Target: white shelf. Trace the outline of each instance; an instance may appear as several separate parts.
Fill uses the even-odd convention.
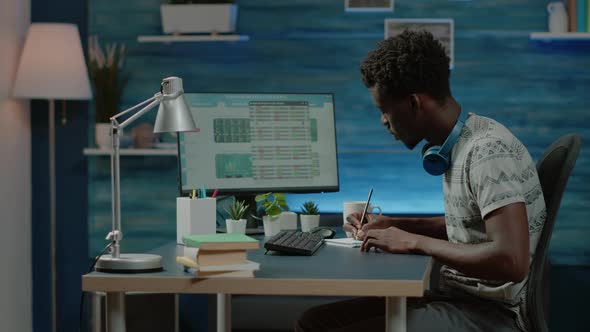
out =
[[[543,32],[534,32],[530,34],[530,40],[549,41],[557,41],[578,40],[578,41],[585,40],[590,41],[590,33],[582,32],[555,33]]]
[[[251,38],[246,35],[146,35],[142,36],[138,36],[138,42],[142,43],[157,42],[196,42],[219,41],[247,41]]]
[[[177,156],[177,149],[159,149],[155,148],[149,149],[139,149],[127,148],[125,149],[120,149],[120,155],[123,156]],[[89,156],[110,156],[111,152],[111,149],[87,148],[83,148],[83,154]]]

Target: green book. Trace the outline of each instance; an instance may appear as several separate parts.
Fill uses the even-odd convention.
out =
[[[201,250],[242,250],[259,249],[259,241],[251,237],[244,234],[224,233],[219,233],[217,234],[199,234],[183,236],[183,241],[186,246],[198,248]]]

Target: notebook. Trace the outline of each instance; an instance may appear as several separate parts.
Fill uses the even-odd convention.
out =
[[[204,250],[245,250],[258,249],[259,245],[258,240],[243,234],[234,234],[220,233],[218,234],[200,234],[183,236],[183,241],[186,246],[197,248]]]
[[[360,247],[363,241],[357,240],[353,238],[340,238],[336,239],[324,239],[324,242],[329,245],[334,245],[348,247],[352,248],[356,248]]]

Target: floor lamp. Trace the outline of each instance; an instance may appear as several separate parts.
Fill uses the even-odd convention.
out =
[[[55,99],[66,100],[89,100],[92,96],[88,75],[77,26],[73,24],[53,23],[33,23],[29,29],[21,56],[14,88],[14,97],[30,99],[47,99],[49,103],[49,164],[50,202],[50,225],[52,300],[52,331],[56,332],[57,320],[56,285],[56,194],[55,171]]]

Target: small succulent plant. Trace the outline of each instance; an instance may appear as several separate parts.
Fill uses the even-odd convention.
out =
[[[312,201],[305,201],[301,208],[302,214],[307,215],[317,215],[319,214],[319,210],[317,204]]]
[[[230,219],[234,220],[238,220],[243,219],[243,218],[249,207],[249,206],[245,201],[235,200],[232,205],[231,204],[227,210],[226,208],[226,211],[229,215]]]

